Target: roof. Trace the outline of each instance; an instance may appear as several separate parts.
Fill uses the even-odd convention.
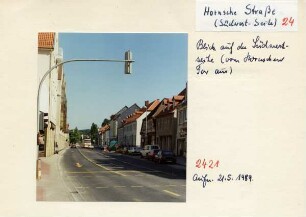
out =
[[[157,100],[152,101],[148,106],[147,110],[150,111],[154,110],[155,108],[159,103],[159,99],[155,99]]]
[[[38,33],[38,48],[49,49],[54,49],[54,43],[55,33],[53,32],[44,32],[42,33]]]
[[[183,101],[185,97],[183,96],[179,96],[179,95],[177,96],[173,96],[172,100],[164,100],[163,107],[162,111],[155,115],[155,119],[156,118],[164,116],[171,114],[172,114],[179,104]]]
[[[145,111],[146,110],[141,109],[135,112],[131,115],[125,119],[123,120],[123,124],[125,125],[133,122],[137,120]]]
[[[187,93],[187,88],[185,88],[177,95],[181,95],[185,96]]]
[[[124,111],[128,109],[127,105],[126,107],[125,105],[123,108],[119,110],[116,114],[111,115],[110,119],[112,120],[116,120]]]
[[[184,97],[183,95],[176,95],[178,96],[173,96],[173,100],[176,101],[181,101],[185,98]]]
[[[110,127],[107,123],[106,125],[100,128],[99,130],[102,134],[103,133],[110,129]]]

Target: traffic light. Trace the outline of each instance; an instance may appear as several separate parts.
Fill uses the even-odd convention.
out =
[[[132,72],[132,64],[131,59],[132,61],[132,55],[131,51],[127,51],[126,53],[125,51],[125,62],[126,60],[125,65],[125,74],[131,74]]]

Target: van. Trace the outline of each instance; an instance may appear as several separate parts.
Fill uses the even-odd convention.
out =
[[[159,145],[145,145],[143,150],[140,151],[141,157],[141,158],[146,157],[147,157],[148,153],[152,150],[156,150],[160,149]]]

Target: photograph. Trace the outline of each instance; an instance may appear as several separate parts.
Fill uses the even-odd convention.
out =
[[[37,125],[36,192],[36,201],[97,202],[186,202],[187,119],[187,93],[188,33],[108,33],[38,32]]]

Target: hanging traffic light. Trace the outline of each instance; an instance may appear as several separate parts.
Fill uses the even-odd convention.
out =
[[[126,52],[125,53],[125,74],[131,74],[132,72],[132,60],[131,62],[132,58],[132,54],[130,50]]]

